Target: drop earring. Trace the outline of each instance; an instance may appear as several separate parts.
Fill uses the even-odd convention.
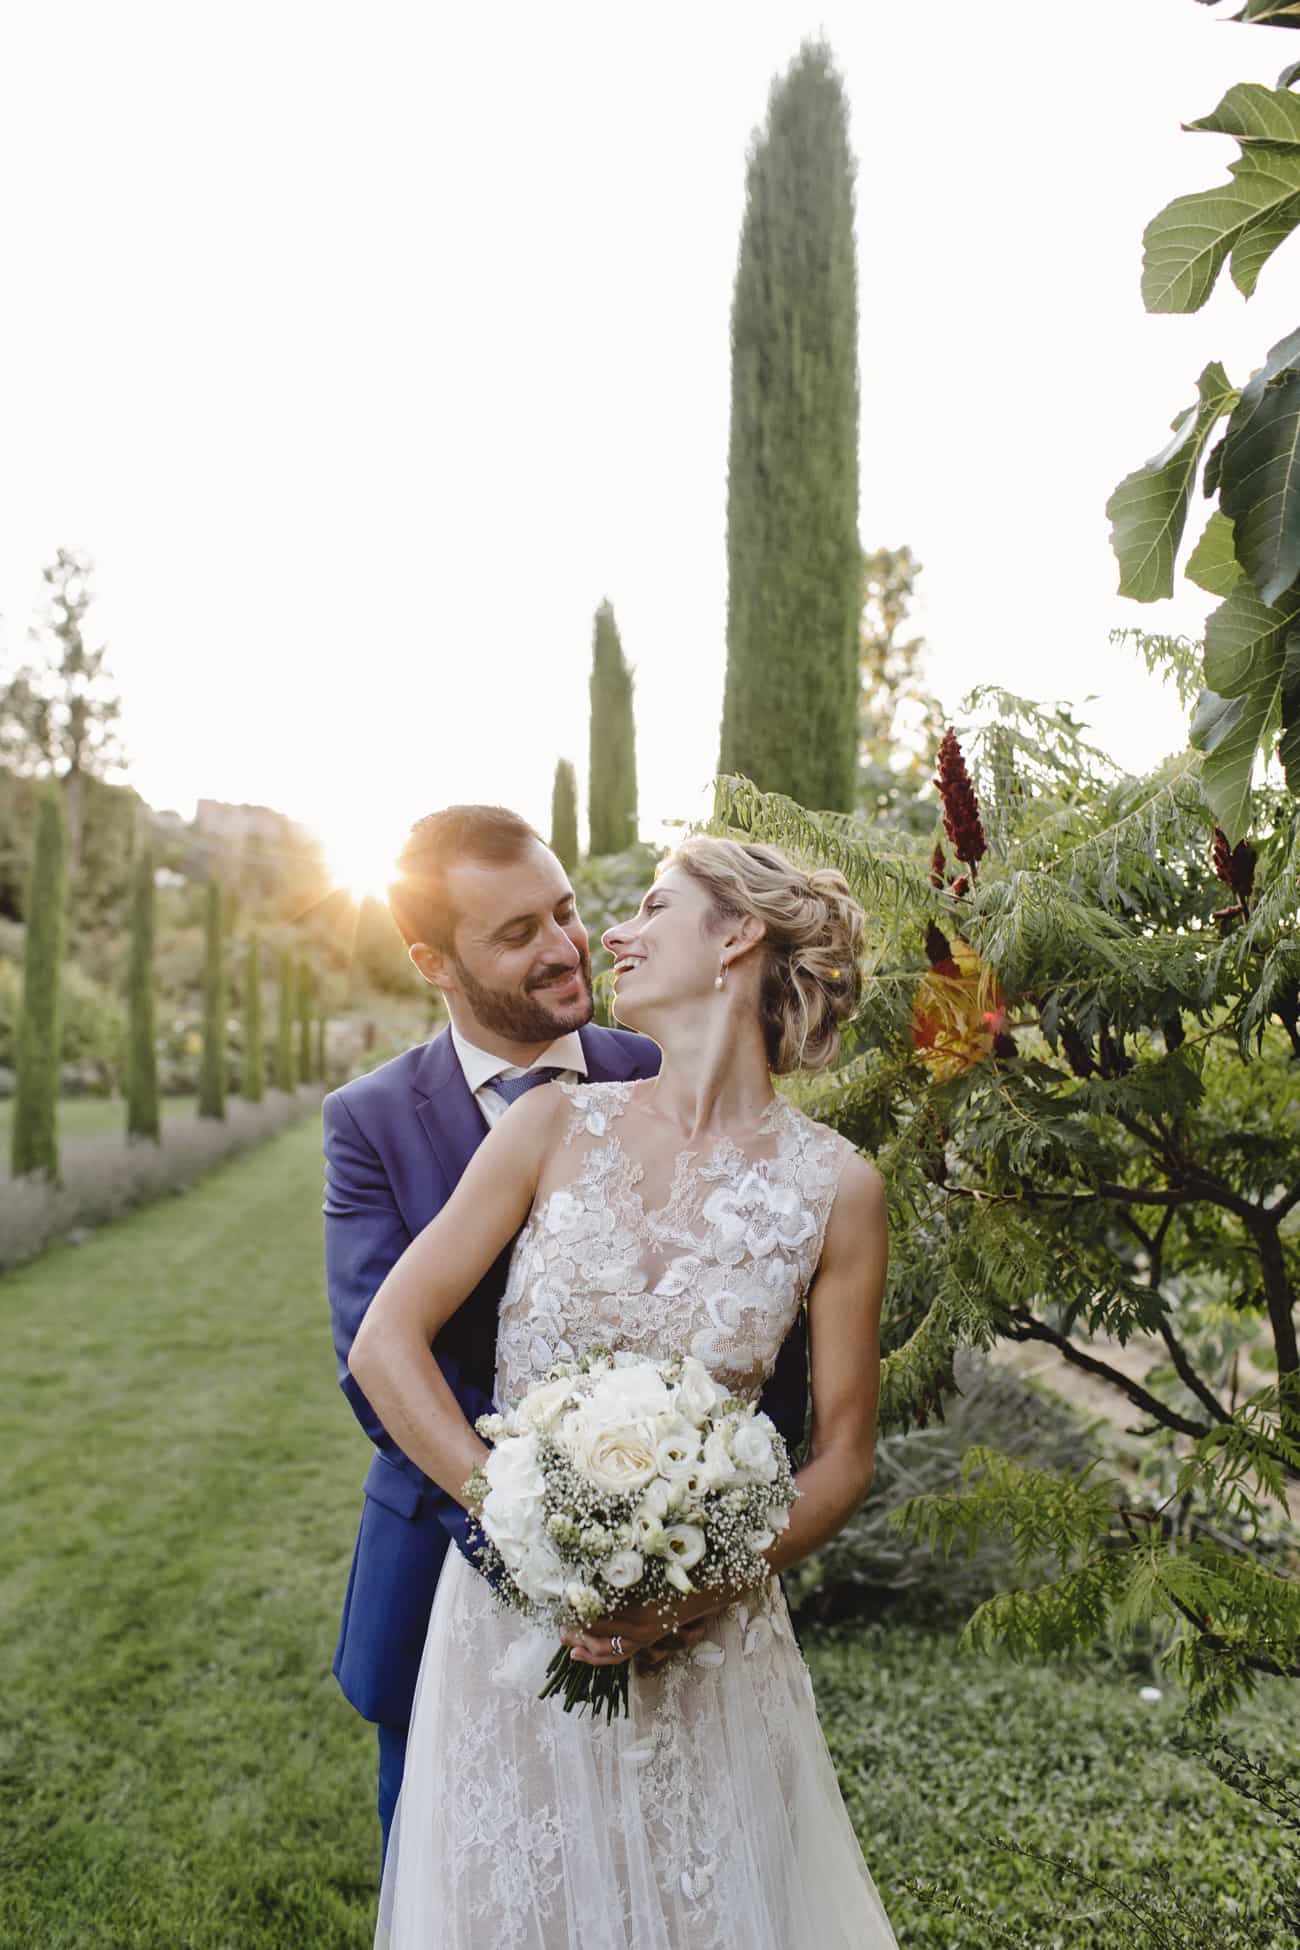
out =
[[[726,968],[726,964],[724,960],[720,964],[719,974],[715,977],[714,986],[716,990],[722,990],[724,987],[724,980]]]

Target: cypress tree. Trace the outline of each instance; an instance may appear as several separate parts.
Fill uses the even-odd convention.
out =
[[[732,382],[728,480],[728,585],[727,658],[719,767],[814,808],[849,811],[854,807],[861,563],[858,518],[859,410],[853,172],[843,87],[824,44],[807,44],[770,94],[767,123],[751,150],[731,323]]]
[[[198,1113],[200,1117],[224,1119],[226,1112],[227,1057],[226,1044],[227,1003],[224,954],[223,901],[220,883],[213,876],[207,883],[205,927],[205,968],[203,1034],[198,1093]]]
[[[576,774],[572,762],[561,758],[556,765],[552,794],[550,847],[567,871],[576,867],[579,857]]]
[[[155,981],[154,974],[155,902],[153,845],[144,837],[138,848],[132,871],[128,979],[127,1138],[148,1138],[156,1143],[161,1139],[155,1032]]]
[[[634,843],[637,836],[637,793],[632,673],[624,656],[612,606],[605,600],[595,612],[590,697],[588,794],[589,850],[592,855],[618,853]]]
[[[310,1083],[314,1077],[312,1029],[313,1025],[312,988],[312,975],[308,963],[303,959],[298,966],[297,1002],[298,1042],[297,1068],[300,1082]]]
[[[265,1078],[260,971],[260,949],[256,930],[250,934],[247,950],[243,1018],[243,1053],[241,1069],[241,1095],[245,1101],[258,1102],[263,1100]]]
[[[60,971],[64,944],[66,872],[64,819],[58,788],[50,784],[43,789],[38,801],[27,903],[23,993],[16,1040],[16,1083],[11,1142],[12,1175],[42,1173],[57,1181],[59,1174],[57,1119],[61,1050]]]
[[[281,953],[279,967],[278,1020],[275,1071],[275,1085],[281,1091],[293,1091],[296,1083],[296,1069],[293,1039],[294,1007],[294,979],[292,958],[286,950]]]

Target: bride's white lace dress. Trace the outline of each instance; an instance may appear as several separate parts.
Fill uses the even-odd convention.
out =
[[[648,1675],[630,1674],[630,1717],[607,1724],[535,1698],[556,1642],[498,1604],[485,1580],[453,1549],[439,1580],[414,1706],[405,1773],[384,1874],[377,1944],[385,1950],[709,1950],[886,1950],[897,1943],[845,1811],[815,1710],[812,1686],[775,1576],[757,1600],[732,1606],[710,1626],[710,1640]],[[664,1203],[652,1210],[637,1147],[648,1131],[635,1084],[555,1085],[569,1097],[567,1140],[516,1244],[499,1318],[496,1401],[514,1403],[555,1360],[600,1344],[633,1349],[655,1359],[690,1351],[737,1394],[758,1395],[814,1275],[848,1142],[777,1097],[750,1147],[680,1152]]]

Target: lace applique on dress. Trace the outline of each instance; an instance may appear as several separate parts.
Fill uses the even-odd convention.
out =
[[[629,1349],[655,1359],[690,1352],[739,1395],[754,1397],[762,1390],[814,1276],[839,1178],[852,1148],[844,1138],[775,1097],[746,1151],[729,1139],[679,1153],[665,1204],[647,1211],[639,1189],[645,1169],[619,1134],[635,1085],[601,1083],[558,1086],[571,1101],[562,1157],[566,1180],[539,1199],[517,1243],[498,1321],[497,1401],[514,1403],[553,1363],[600,1344]]]

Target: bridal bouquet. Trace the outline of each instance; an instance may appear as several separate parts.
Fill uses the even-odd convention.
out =
[[[784,1442],[769,1419],[754,1404],[733,1399],[693,1356],[655,1363],[633,1353],[596,1350],[580,1359],[555,1364],[509,1413],[481,1416],[475,1427],[493,1449],[465,1486],[466,1501],[482,1508],[478,1523],[487,1540],[484,1566],[505,1602],[540,1624],[583,1629],[592,1620],[638,1604],[670,1608],[676,1595],[707,1589],[743,1590],[771,1574],[762,1553],[787,1526],[796,1491]],[[565,1711],[587,1704],[610,1719],[627,1711],[628,1663],[598,1668],[572,1659],[563,1644],[551,1662],[541,1698],[563,1690]]]

